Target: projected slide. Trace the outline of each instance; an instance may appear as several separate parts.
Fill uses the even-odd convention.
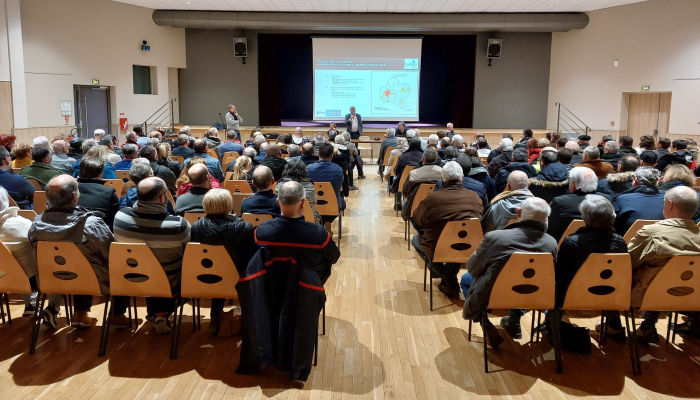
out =
[[[314,62],[314,120],[338,120],[343,118],[353,105],[365,121],[377,120],[388,121],[418,121],[419,115],[420,56],[421,39],[359,39],[313,38]],[[340,49],[348,49],[349,57],[339,57]]]

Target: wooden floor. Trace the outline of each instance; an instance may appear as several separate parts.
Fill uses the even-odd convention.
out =
[[[64,318],[59,318],[59,329],[50,337],[43,327],[36,355],[28,355],[30,328],[27,318],[16,318],[11,325],[0,326],[0,399],[257,399],[268,398],[295,399],[487,399],[553,399],[581,397],[635,399],[700,398],[700,349],[697,341],[678,337],[676,346],[641,346],[643,376],[632,377],[627,347],[610,340],[599,348],[596,333],[592,333],[594,345],[591,355],[581,356],[563,352],[564,375],[556,375],[552,348],[547,341],[529,344],[530,312],[523,319],[523,340],[512,341],[509,337],[499,350],[489,351],[491,374],[483,372],[483,345],[480,327],[475,324],[472,342],[467,341],[467,322],[460,317],[463,300],[451,301],[436,293],[436,310],[430,313],[427,294],[422,290],[423,266],[413,251],[408,251],[403,236],[403,224],[391,208],[392,202],[371,166],[367,165],[367,179],[357,183],[361,189],[352,193],[343,223],[342,256],[326,286],[327,294],[327,334],[320,337],[320,357],[305,386],[293,384],[286,373],[271,370],[257,376],[242,376],[234,374],[239,358],[240,338],[219,338],[208,335],[206,319],[200,332],[192,332],[191,318],[184,322],[179,360],[168,360],[170,335],[158,335],[145,323],[137,333],[112,330],[106,357],[98,359],[99,326],[84,330],[65,328]],[[597,313],[579,314],[573,321],[593,329]],[[12,315],[19,316],[23,308],[20,301],[12,302]],[[94,306],[91,315],[102,317],[102,304]],[[504,311],[489,316],[496,326]],[[666,319],[661,319],[658,329],[665,334]],[[139,307],[139,317],[145,316],[145,307]]]

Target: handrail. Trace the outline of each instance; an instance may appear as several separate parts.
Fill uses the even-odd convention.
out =
[[[583,131],[584,134],[591,132],[591,128],[586,124],[570,110],[566,106],[559,102],[554,103],[558,107],[557,128],[557,132],[561,132],[560,127],[568,128],[569,132],[574,131]],[[584,126],[582,128],[579,123]]]
[[[176,98],[172,98],[168,100],[168,101],[149,117],[145,120],[147,121],[149,120],[158,113],[165,107],[169,105],[172,101],[176,101]]]
[[[149,125],[152,126],[162,127],[164,122],[168,125],[171,132],[174,128],[174,102],[178,100],[176,98],[172,98],[157,110],[148,118],[144,121],[143,126],[143,131],[148,132]]]

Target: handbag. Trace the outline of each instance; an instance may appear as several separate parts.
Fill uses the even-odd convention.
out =
[[[577,354],[586,355],[591,352],[592,342],[589,334],[590,330],[588,328],[580,327],[564,321],[560,321],[560,329],[561,349]]]
[[[218,337],[228,337],[235,336],[240,334],[242,330],[242,317],[240,313],[240,309],[236,307],[228,311],[221,311],[220,316],[221,321],[218,333]]]

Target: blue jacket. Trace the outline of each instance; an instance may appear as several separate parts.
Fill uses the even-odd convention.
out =
[[[336,193],[338,204],[340,209],[344,209],[344,205],[342,195],[341,193],[344,176],[342,168],[336,164],[325,160],[321,160],[307,166],[308,176],[311,179],[315,182],[330,182]]]
[[[226,142],[218,146],[218,153],[221,158],[223,158],[223,155],[227,152],[236,152],[240,155],[244,154],[243,153],[243,146],[237,143],[233,142]]]
[[[224,176],[222,171],[222,167],[220,161],[216,159],[205,153],[195,153],[192,157],[200,157],[205,158],[207,167],[212,176],[220,182],[224,182]],[[185,160],[183,165],[187,165],[189,158]]]
[[[114,168],[115,172],[117,170],[128,170],[131,168],[132,162],[134,160],[129,159],[125,159],[121,161],[116,163],[115,162]]]
[[[266,151],[262,151],[255,157],[255,161],[259,162],[257,163],[262,163],[262,162],[266,157]]]
[[[640,219],[653,220],[663,220],[664,193],[659,191],[657,187],[653,186],[640,185],[624,192],[618,195],[614,202],[615,211],[617,215],[614,227],[616,232],[623,236],[636,220]]]
[[[15,174],[10,170],[0,170],[0,185],[6,189],[9,195],[17,204],[22,209],[31,209],[32,207],[35,189],[33,185],[29,183],[25,177]]]
[[[500,193],[504,191],[507,185],[507,181],[509,176],[511,172],[516,171],[520,171],[525,172],[529,179],[535,177],[537,174],[536,170],[526,161],[522,162],[518,161],[516,162],[512,162],[503,168],[498,171],[494,179],[495,183],[495,192]]]
[[[542,180],[554,182],[561,182],[566,180],[569,178],[567,169],[565,165],[559,162],[554,162],[549,164],[542,168],[535,178],[538,180]]]
[[[482,172],[476,171],[478,172],[472,175],[470,172],[469,177],[484,184],[487,195],[489,200],[493,199],[497,194],[494,180],[489,176],[485,168],[481,168]],[[472,169],[473,172],[476,169]]]
[[[103,179],[116,179],[116,175],[112,166],[109,162],[106,162],[103,172],[102,180]],[[80,161],[82,160],[78,160],[74,165],[73,170],[73,177],[77,178],[79,175]]]
[[[485,210],[488,204],[489,206],[488,198],[485,185],[478,181],[469,177],[464,177],[462,184],[462,187],[472,191],[476,193],[481,200],[483,205]],[[437,180],[435,187],[435,191],[442,189],[442,180]]]
[[[263,190],[261,191],[257,191],[254,195],[249,197],[242,201],[241,206],[241,213],[264,214],[270,214],[276,218],[281,214],[280,209],[277,203],[277,196],[273,190]]]

